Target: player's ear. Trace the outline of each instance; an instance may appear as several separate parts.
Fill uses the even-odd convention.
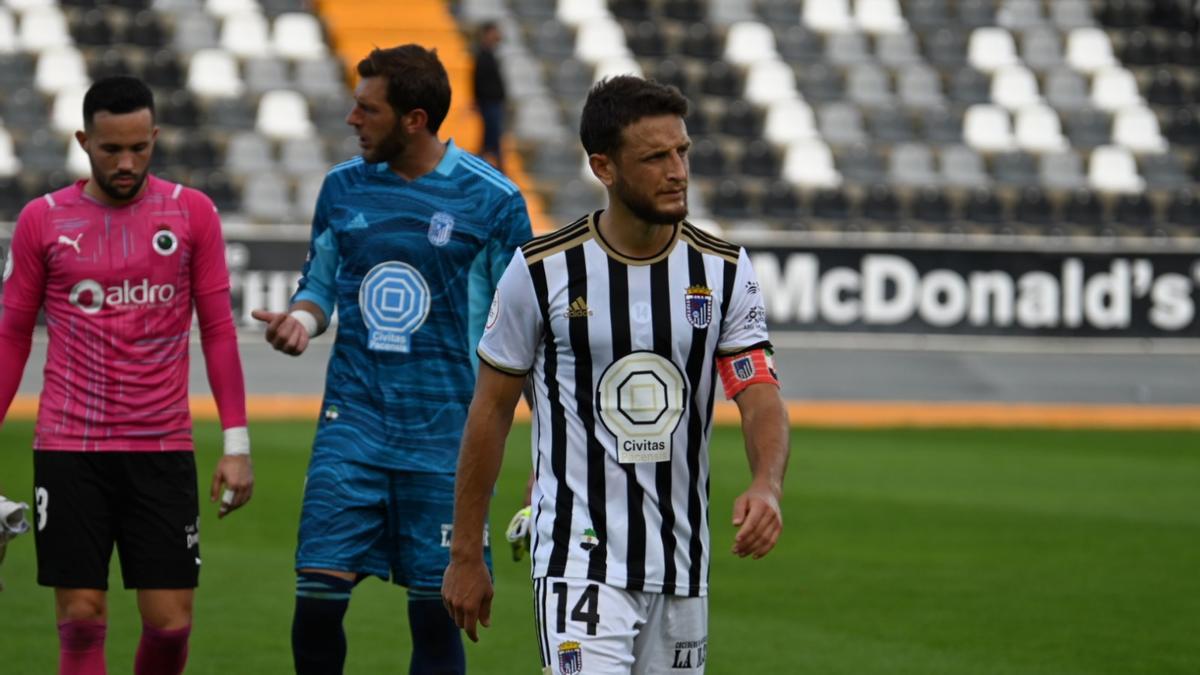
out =
[[[411,135],[427,129],[428,114],[424,109],[418,108],[414,108],[403,115],[401,119],[402,125],[407,133]]]
[[[608,155],[601,153],[596,153],[588,156],[589,165],[593,173],[600,182],[606,187],[611,187],[615,181],[615,168],[612,161]]]
[[[88,151],[88,137],[85,131],[81,130],[77,130],[75,133],[75,139],[79,144],[82,149],[86,152]]]

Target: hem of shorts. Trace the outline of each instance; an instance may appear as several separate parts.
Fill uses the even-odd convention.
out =
[[[56,443],[36,443],[33,447],[34,451],[47,452],[137,452],[143,453],[166,452],[194,452],[194,444],[190,442],[168,443],[157,443],[152,444],[123,442],[107,442],[102,443],[90,442]]]
[[[640,580],[631,580],[623,578],[617,578],[610,576],[602,581],[594,579],[586,575],[555,573],[557,569],[545,572],[533,574],[532,579],[542,579],[547,577],[573,579],[583,581],[590,581],[632,592],[642,592],[669,595],[680,597],[707,597],[707,584],[702,584],[697,588],[695,593],[691,593],[691,588],[684,586],[681,591],[678,584],[676,592],[666,593],[661,582],[652,582],[640,581],[641,588],[631,588]]]
[[[350,569],[351,566],[343,562],[329,561],[298,560],[294,566],[294,571],[298,573],[302,569],[326,570],[352,574],[377,577],[385,581],[391,581],[391,570],[381,573],[375,570],[354,569]]]

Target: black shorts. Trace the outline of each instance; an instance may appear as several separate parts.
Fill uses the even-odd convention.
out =
[[[197,481],[193,452],[82,452],[34,451],[35,512],[33,516],[38,564],[38,583],[46,587],[107,589],[113,544],[117,545],[125,588],[145,589],[184,589],[197,587],[200,562]]]

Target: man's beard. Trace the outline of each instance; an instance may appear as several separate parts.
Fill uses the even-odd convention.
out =
[[[407,146],[407,142],[398,124],[393,127],[389,134],[385,137],[368,153],[363,153],[364,160],[370,163],[389,162],[405,152]]]
[[[102,178],[93,162],[92,169],[96,184],[107,196],[116,201],[123,201],[133,198],[140,190],[146,181],[148,170],[139,174],[131,172],[119,172],[110,179]],[[118,188],[114,183],[118,177],[132,176],[135,180],[130,188]]]
[[[665,211],[656,206],[652,196],[641,195],[628,183],[618,175],[614,184],[616,195],[631,213],[644,222],[657,225],[673,225],[686,217],[688,212],[686,201],[686,188],[684,192],[684,205],[679,210]]]

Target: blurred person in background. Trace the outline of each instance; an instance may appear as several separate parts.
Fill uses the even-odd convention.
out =
[[[481,115],[483,126],[482,156],[498,169],[503,171],[501,146],[505,123],[506,109],[506,93],[504,80],[495,52],[503,38],[499,26],[494,22],[488,21],[479,28],[478,46],[475,55],[475,65],[473,80],[475,101]]]

